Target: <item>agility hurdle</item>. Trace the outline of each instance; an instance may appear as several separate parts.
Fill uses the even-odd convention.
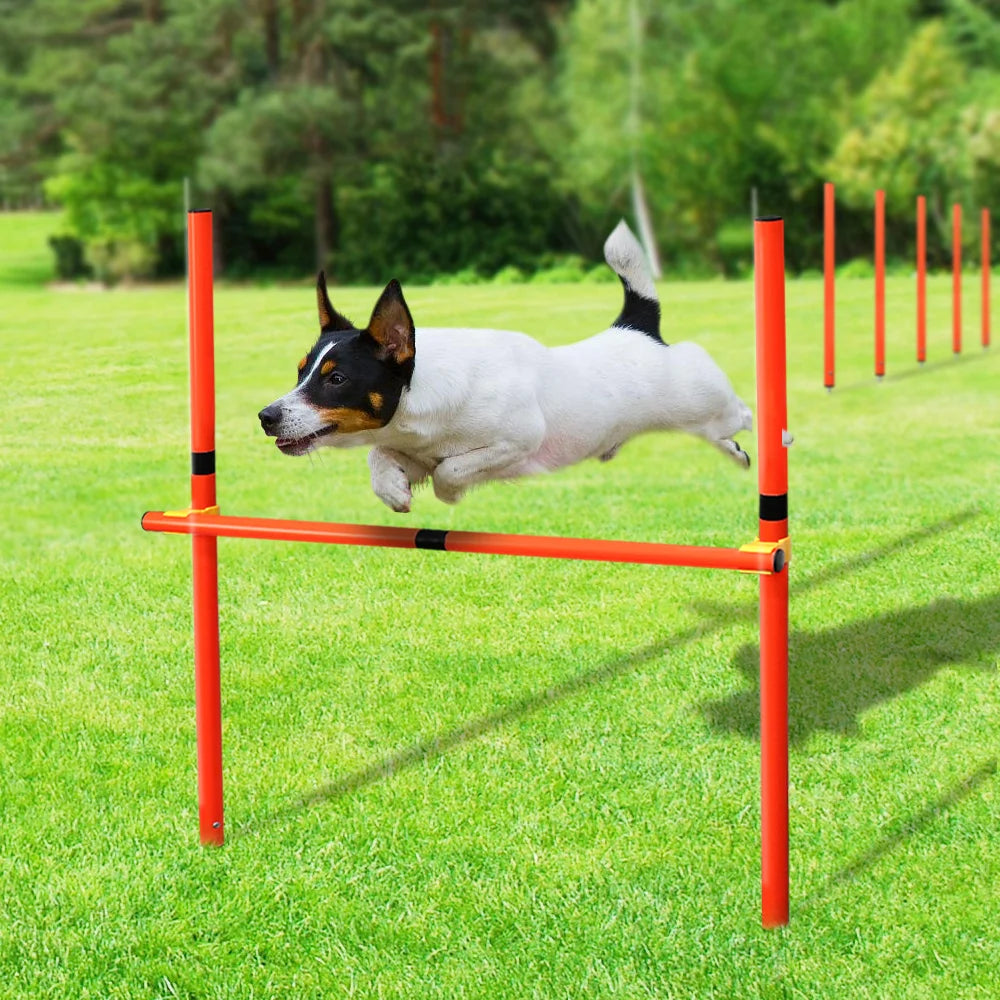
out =
[[[199,823],[202,844],[222,845],[224,836],[217,538],[232,537],[725,569],[755,573],[760,576],[761,748],[761,903],[763,924],[768,928],[787,924],[789,916],[788,749],[788,564],[790,556],[787,499],[788,490],[784,258],[784,227],[781,218],[759,218],[754,225],[756,337],[759,537],[745,546],[731,548],[330,523],[222,515],[216,502],[212,215],[205,210],[188,213],[191,438],[191,506],[182,510],[146,512],[141,521],[144,530],[192,535],[194,652]]]
[[[835,196],[833,183],[824,183],[824,324],[823,385],[829,392],[834,388],[835,378]],[[873,260],[875,279],[874,352],[875,356],[874,371],[877,378],[883,379],[886,369],[885,340],[885,192],[877,189],[875,196]],[[926,197],[921,195],[916,198],[916,359],[920,365],[925,364],[927,352],[926,299]],[[962,320],[961,247],[962,213],[961,204],[952,205],[952,353],[958,356],[962,349]],[[984,348],[990,347],[990,210],[983,207],[981,214],[981,343]]]

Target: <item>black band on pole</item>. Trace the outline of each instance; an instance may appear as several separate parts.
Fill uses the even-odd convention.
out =
[[[759,501],[759,519],[765,521],[782,521],[788,519],[788,493],[779,495],[760,494]]]
[[[215,450],[204,452],[191,452],[191,467],[193,475],[214,475],[216,471],[215,462]]]
[[[444,530],[430,529],[419,529],[415,535],[414,544],[415,548],[441,551],[445,551],[446,547],[445,543],[448,532]]]

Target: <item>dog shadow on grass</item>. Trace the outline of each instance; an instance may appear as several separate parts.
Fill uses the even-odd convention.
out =
[[[898,610],[847,625],[811,631],[792,629],[789,640],[789,739],[799,745],[819,730],[848,735],[857,732],[861,715],[881,703],[915,689],[948,665],[973,664],[975,669],[996,670],[1000,643],[1000,593],[974,600],[942,598],[925,605]],[[720,700],[704,703],[700,708],[713,728],[759,737],[759,645],[750,643],[741,648],[734,659],[735,669],[746,678],[747,688]]]

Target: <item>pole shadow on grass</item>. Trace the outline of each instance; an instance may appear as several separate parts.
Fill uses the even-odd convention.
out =
[[[874,706],[905,693],[928,681],[944,666],[982,661],[984,670],[996,670],[1000,642],[1000,593],[976,600],[940,599],[925,605],[898,610],[859,622],[817,630],[792,630],[789,642],[789,739],[794,744],[801,744],[819,729],[848,736],[858,730],[860,716]],[[748,687],[721,700],[705,703],[700,708],[713,728],[759,738],[759,645],[750,643],[741,648],[733,661],[737,670],[746,680]]]
[[[970,348],[958,354],[949,353],[946,357],[934,358],[923,363],[914,361],[888,367],[886,375],[880,380],[873,374],[859,380],[837,386],[832,390],[832,394],[871,389],[873,385],[878,385],[882,383],[890,384],[926,374],[937,369],[951,368],[972,361],[981,360],[985,353],[981,350],[974,353]]]
[[[791,565],[790,599],[793,603],[797,596],[810,592],[825,584],[851,576],[861,568],[866,568],[877,562],[894,556],[922,542],[957,528],[980,515],[981,511],[974,507],[968,507],[940,521],[911,530],[866,552],[849,556],[805,576],[799,575],[794,559]],[[694,602],[693,607],[707,618],[715,617],[731,622],[736,615],[749,620],[755,620],[760,610],[756,598],[753,603],[745,605],[742,609],[734,609],[729,606],[703,601]],[[793,554],[795,549],[793,532]]]
[[[308,793],[289,807],[292,812],[347,795],[407,769],[412,768],[580,692],[623,676],[687,643],[729,627],[737,620],[755,618],[759,607],[755,601],[744,606],[696,603],[695,608],[702,613],[703,622],[663,641],[651,644],[584,673],[573,676],[542,691],[530,694],[493,713],[472,720],[449,731],[413,744]],[[969,508],[934,524],[911,531],[868,552],[845,559],[800,582],[793,582],[793,595],[850,574],[859,567],[894,555],[922,541],[958,527],[980,513],[974,508]],[[757,733],[757,691],[736,696],[732,705],[728,700],[709,712],[719,716],[716,722],[724,728]],[[756,680],[758,667],[756,646],[744,648],[738,660]],[[793,632],[793,656],[796,647]]]
[[[301,797],[293,808],[303,808],[343,796],[439,756],[585,690],[609,682],[633,672],[645,664],[658,660],[680,645],[691,641],[713,630],[710,625],[691,628],[664,641],[650,644],[626,656],[612,660],[592,670],[570,677],[539,692],[534,692],[494,712],[469,721],[455,728],[404,748],[362,769],[323,786]]]
[[[967,799],[983,785],[995,777],[998,769],[998,761],[995,756],[986,760],[970,774],[916,812],[891,821],[882,836],[870,847],[845,866],[828,877],[821,890],[812,894],[794,907],[797,913],[808,912],[828,902],[830,892],[839,886],[852,883],[919,832],[933,824]]]

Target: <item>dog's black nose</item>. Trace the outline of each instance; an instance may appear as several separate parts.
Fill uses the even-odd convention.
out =
[[[268,406],[261,410],[258,415],[262,427],[265,432],[274,435],[282,418],[283,412],[282,407],[276,403]]]

